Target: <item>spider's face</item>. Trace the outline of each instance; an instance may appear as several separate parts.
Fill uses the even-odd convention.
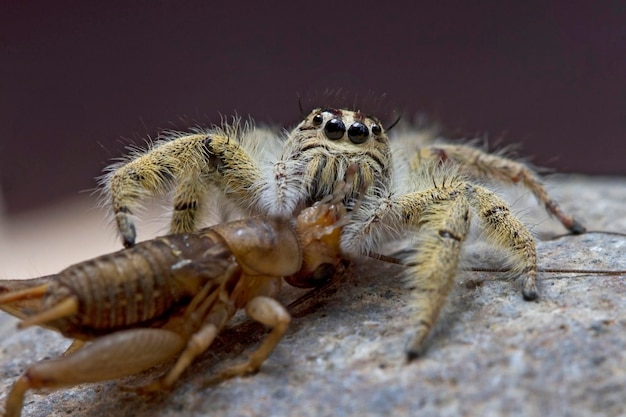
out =
[[[282,160],[294,162],[290,174],[303,177],[307,188],[306,192],[309,204],[331,194],[337,181],[345,177],[349,165],[356,164],[359,169],[359,174],[354,176],[353,190],[350,197],[355,197],[361,187],[387,188],[391,180],[392,155],[388,138],[379,120],[355,111],[324,108],[312,111],[291,133]]]
[[[385,153],[389,146],[388,138],[380,122],[376,119],[358,112],[348,110],[332,109],[316,109],[309,114],[294,131],[295,135],[299,140],[300,150],[305,151],[314,147],[323,147],[332,153],[339,152],[346,154],[376,151]]]

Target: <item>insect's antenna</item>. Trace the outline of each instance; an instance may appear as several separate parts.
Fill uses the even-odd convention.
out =
[[[402,115],[400,115],[391,125],[385,128],[385,131],[389,132],[392,128],[396,126],[402,117]]]

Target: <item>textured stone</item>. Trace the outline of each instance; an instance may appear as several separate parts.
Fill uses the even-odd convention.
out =
[[[85,385],[44,395],[28,393],[23,415],[32,416],[248,416],[351,416],[361,415],[480,416],[615,416],[626,415],[626,276],[591,273],[540,272],[540,299],[535,302],[524,302],[516,283],[505,280],[503,274],[484,272],[460,272],[453,301],[423,357],[406,364],[403,347],[411,334],[411,296],[402,285],[402,267],[373,260],[354,262],[337,284],[296,308],[290,330],[258,374],[244,378],[237,378],[206,389],[201,383],[216,368],[237,363],[252,351],[264,333],[258,326],[245,323],[227,331],[217,347],[200,358],[180,380],[173,392],[149,398],[120,390],[115,382]],[[547,239],[563,230],[540,210],[523,211],[523,216],[543,240],[538,243],[540,269],[626,270],[626,237],[596,233]],[[551,190],[560,202],[592,229],[626,233],[626,179],[574,177],[553,180]],[[69,342],[54,333],[40,328],[17,332],[14,328],[16,320],[0,315],[0,402],[19,373],[30,363],[61,354]],[[498,257],[478,242],[468,247],[466,257],[473,266],[490,266]],[[511,197],[520,210],[535,203],[524,195]],[[153,373],[123,380],[132,386],[154,377]]]

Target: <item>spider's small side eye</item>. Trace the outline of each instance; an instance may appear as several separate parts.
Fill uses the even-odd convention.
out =
[[[355,122],[349,127],[348,132],[348,136],[351,142],[358,144],[364,143],[368,138],[369,134],[369,130],[367,126],[360,122]]]
[[[320,126],[322,123],[324,119],[322,114],[320,112],[313,117],[312,121],[314,126]]]
[[[375,124],[373,125],[372,126],[372,133],[375,135],[380,135],[382,133],[382,129],[379,125]]]
[[[342,120],[337,118],[333,118],[326,123],[324,130],[327,137],[332,140],[337,140],[342,138],[346,130],[345,125]]]

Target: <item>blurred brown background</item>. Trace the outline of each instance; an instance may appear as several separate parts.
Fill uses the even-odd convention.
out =
[[[488,1],[477,3],[417,1],[408,6],[379,1],[343,2],[210,2],[206,1],[64,2],[2,2],[0,14],[0,182],[9,214],[32,208],[95,186],[94,179],[110,159],[122,154],[125,143],[156,135],[158,129],[220,122],[220,114],[251,114],[256,120],[290,126],[299,119],[298,94],[307,109],[323,103],[324,90],[339,90],[356,99],[362,110],[385,108],[411,116],[422,112],[445,126],[453,137],[486,136],[500,144],[522,143],[522,154],[531,156],[534,163],[563,171],[596,174],[626,174],[626,5],[625,1],[508,2]]]

